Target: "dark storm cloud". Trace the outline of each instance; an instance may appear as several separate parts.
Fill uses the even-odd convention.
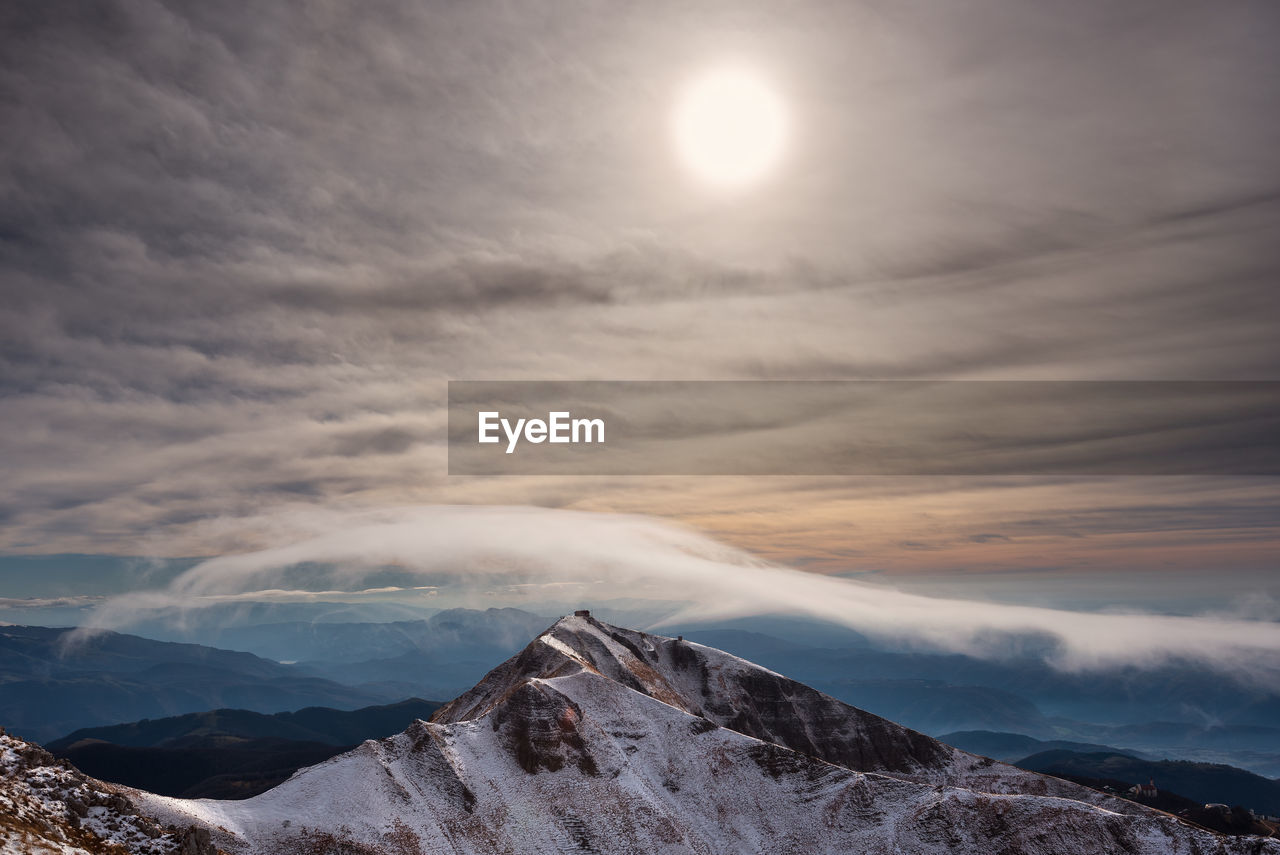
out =
[[[116,548],[145,533],[213,517],[255,517],[287,503],[436,501],[443,499],[444,379],[449,377],[766,378],[965,376],[1224,378],[1276,376],[1280,121],[1271,107],[1279,69],[1276,7],[1262,2],[1024,4],[991,0],[942,9],[935,4],[726,4],[557,7],[501,4],[65,2],[5,3],[0,28],[0,380],[6,541],[10,547]],[[711,199],[670,165],[663,124],[673,89],[698,65],[724,55],[755,57],[778,76],[796,120],[795,149],[773,184],[729,201]],[[530,488],[545,502],[573,502],[571,488]]]

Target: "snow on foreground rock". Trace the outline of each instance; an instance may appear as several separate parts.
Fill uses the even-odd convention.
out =
[[[153,820],[137,814],[124,788],[98,781],[57,760],[46,750],[0,731],[0,855],[36,855],[40,853],[111,855],[211,855],[214,850],[206,833],[189,828],[185,832],[163,827]]]
[[[343,852],[353,855],[443,853],[726,853],[1020,853],[1026,855],[1097,853],[1280,853],[1280,843],[1251,838],[1225,838],[1123,800],[971,755],[832,699],[775,673],[701,645],[611,627],[588,617],[566,617],[467,693],[397,736],[373,742],[305,770],[271,791],[245,801],[182,800],[136,792],[145,810],[175,822],[201,824],[213,831],[217,845],[237,853]]]

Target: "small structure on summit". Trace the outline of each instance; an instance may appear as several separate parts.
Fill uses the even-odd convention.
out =
[[[590,618],[590,611],[586,609],[579,609],[574,612],[575,617],[579,617]]]
[[[1158,791],[1152,779],[1146,784],[1140,784],[1133,787],[1129,791],[1133,796],[1143,799],[1155,799],[1158,795]]]

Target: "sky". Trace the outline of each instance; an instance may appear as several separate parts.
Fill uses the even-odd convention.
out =
[[[950,590],[967,579],[994,597],[1005,579],[1028,597],[1074,597],[1094,583],[1141,606],[1143,590],[1195,602],[1211,578],[1216,602],[1279,594],[1280,482],[1262,477],[449,477],[445,465],[445,383],[450,379],[995,379],[1280,380],[1280,110],[1280,8],[1268,0],[861,2],[721,3],[278,2],[270,3],[6,2],[0,13],[0,528],[4,596],[71,596],[32,555],[110,556],[217,557],[311,542],[315,518],[351,520],[384,510],[459,505],[521,506],[660,517],[766,561],[823,575]],[[671,141],[672,110],[699,73],[724,66],[748,68],[773,89],[787,117],[787,139],[775,168],[747,187],[713,187],[683,167]]]

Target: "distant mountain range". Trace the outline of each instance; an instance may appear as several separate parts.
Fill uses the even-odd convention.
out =
[[[153,620],[148,631],[157,636],[250,653],[269,659],[297,665],[297,672],[353,686],[385,698],[410,696],[450,697],[469,687],[494,665],[521,648],[527,640],[550,624],[554,619],[511,608],[478,610],[457,608],[440,611],[427,618],[381,622],[306,619],[248,623],[242,614],[224,625],[209,620],[208,614],[195,624],[178,630]],[[279,609],[261,611],[265,617],[275,617]]]
[[[185,640],[225,649],[246,651],[277,661],[321,663],[325,666],[393,659],[407,653],[428,653],[440,658],[485,659],[496,651],[503,658],[524,645],[530,637],[548,626],[554,619],[511,608],[478,610],[457,608],[440,611],[428,618],[387,622],[298,620],[240,625],[216,625],[187,631]]]
[[[1280,695],[1259,683],[1237,681],[1221,669],[1195,662],[1172,662],[1146,667],[1129,666],[1087,673],[1069,673],[1048,668],[1040,654],[987,659],[948,653],[893,650],[867,643],[818,646],[751,631],[752,619],[742,619],[731,629],[684,626],[671,629],[693,639],[752,657],[767,667],[787,673],[842,698],[844,685],[855,689],[867,683],[907,680],[937,687],[936,706],[944,709],[955,696],[947,694],[950,688],[984,689],[990,692],[984,706],[996,708],[1014,698],[1033,705],[1041,719],[1144,726],[1151,722],[1181,722],[1197,729],[1262,727],[1280,750]],[[952,718],[971,720],[948,727],[947,716],[927,709],[903,710],[921,719],[914,725],[939,732],[974,729],[1008,730],[993,723],[980,724],[989,714],[966,702]]]
[[[0,626],[0,724],[27,738],[47,741],[81,728],[219,708],[237,708],[265,712],[320,706],[348,709],[394,700],[405,695],[351,687],[246,653],[221,650],[190,644],[168,643],[108,631],[73,641],[70,630],[36,627]]]
[[[441,702],[412,698],[393,704],[373,706],[347,711],[313,706],[293,712],[266,714],[240,709],[224,709],[110,726],[80,729],[62,738],[47,743],[45,747],[54,752],[63,751],[85,741],[108,742],[119,746],[164,748],[225,745],[256,739],[277,739],[333,745],[352,745],[367,739],[390,735],[403,729],[406,721],[428,717],[441,706]]]
[[[218,845],[248,854],[309,851],[482,853],[783,852],[1019,853],[1023,855],[1189,855],[1196,852],[1280,854],[1280,842],[1218,836],[1127,800],[963,752],[739,658],[692,642],[631,631],[581,615],[563,619],[427,721],[304,770],[270,791],[243,801],[184,801],[134,793],[141,810],[170,823],[206,829]]]
[[[293,650],[302,671],[325,678],[400,696],[412,694],[450,698],[473,684],[494,665],[525,646],[528,639],[547,627],[553,620],[516,609],[465,610],[452,608],[424,620],[382,625],[354,624],[319,624],[306,627],[259,627],[288,635],[290,640],[277,639],[275,650]],[[327,659],[318,652],[330,646],[344,647],[347,651],[341,659]]]
[[[520,609],[448,609],[421,619],[377,623],[358,620],[366,612],[334,603],[330,614],[311,604],[281,604],[218,614],[234,622],[224,626],[204,615],[178,634],[242,648],[240,653],[188,644],[165,645],[133,636],[105,635],[93,646],[64,650],[60,630],[0,627],[0,721],[34,738],[54,739],[78,728],[229,706],[271,713],[311,705],[350,708],[410,697],[451,697],[467,688],[552,621]],[[1280,696],[1256,684],[1245,685],[1205,666],[1188,663],[1080,675],[1057,672],[1032,655],[989,661],[961,655],[887,649],[844,627],[796,617],[755,616],[708,625],[673,626],[670,630],[790,674],[837,698],[931,734],[978,730],[1018,733],[1037,738],[1118,747],[1148,755],[1240,766],[1267,776],[1280,776]]]
[[[978,729],[1022,732],[1039,738],[1123,744],[1160,750],[1165,747],[1260,752],[1257,764],[1280,763],[1280,695],[1260,685],[1234,681],[1220,669],[1192,661],[1072,675],[1046,668],[1040,650],[994,660],[947,653],[888,649],[847,628],[812,620],[764,615],[705,625],[672,625],[666,629],[788,673],[836,697],[871,708],[918,729],[936,733]],[[243,651],[279,662],[300,663],[297,672],[360,688],[382,699],[449,696],[469,686],[553,620],[521,609],[447,609],[423,619],[376,622],[334,618],[361,611],[334,603],[334,614],[300,611],[301,604],[277,605],[213,620],[209,614],[179,630],[154,620],[142,634]],[[1093,724],[1111,727],[1136,726],[1137,732],[1104,737],[1090,730]],[[1184,731],[1141,732],[1155,721],[1181,724]],[[296,612],[306,619],[279,619]],[[1072,722],[1089,725],[1073,731]]]
[[[1170,761],[1148,756],[1134,749],[1060,740],[1038,740],[1021,734],[984,731],[944,733],[941,740],[964,750],[998,759],[1026,769],[1076,780],[1109,781],[1123,789],[1154,780],[1159,790],[1172,792],[1187,798],[1196,805],[1215,803],[1242,805],[1255,811],[1271,815],[1280,814],[1280,782],[1230,765],[1185,761]]]
[[[1041,740],[1018,733],[983,731],[961,731],[939,735],[940,740],[961,749],[1010,763],[1032,754],[1054,750],[1063,750],[1080,753],[1097,752],[1126,754],[1146,760],[1141,753],[1133,750],[1116,748],[1111,746],[1062,740]]]
[[[1158,789],[1166,789],[1201,803],[1222,803],[1230,806],[1242,805],[1257,812],[1273,815],[1280,814],[1280,783],[1231,766],[1183,761],[1152,761],[1113,751],[1085,752],[1058,749],[1042,751],[1018,760],[1015,765],[1025,769],[1061,776],[1119,780],[1133,784],[1154,782]]]
[[[321,762],[365,740],[384,737],[402,730],[406,722],[428,717],[442,704],[414,698],[395,704],[345,711],[317,707],[269,715],[243,710],[227,709],[127,724],[79,730],[45,747],[94,777],[167,795],[195,798],[245,798],[263,792],[289,778],[297,769]]]
[[[1060,673],[1034,657],[986,660],[955,654],[885,650],[848,636],[848,631],[835,626],[828,638],[808,627],[803,637],[776,638],[753,630],[753,618],[714,628],[677,627],[686,637],[748,657],[772,669],[792,675],[833,696],[934,735],[976,730],[1012,732],[1048,741],[1058,740],[1123,748],[1148,755],[1235,765],[1269,777],[1280,776],[1280,696],[1260,683],[1246,683],[1202,664],[1173,662],[1146,669],[1128,667],[1085,674]],[[786,633],[790,627],[771,620],[773,630]]]

